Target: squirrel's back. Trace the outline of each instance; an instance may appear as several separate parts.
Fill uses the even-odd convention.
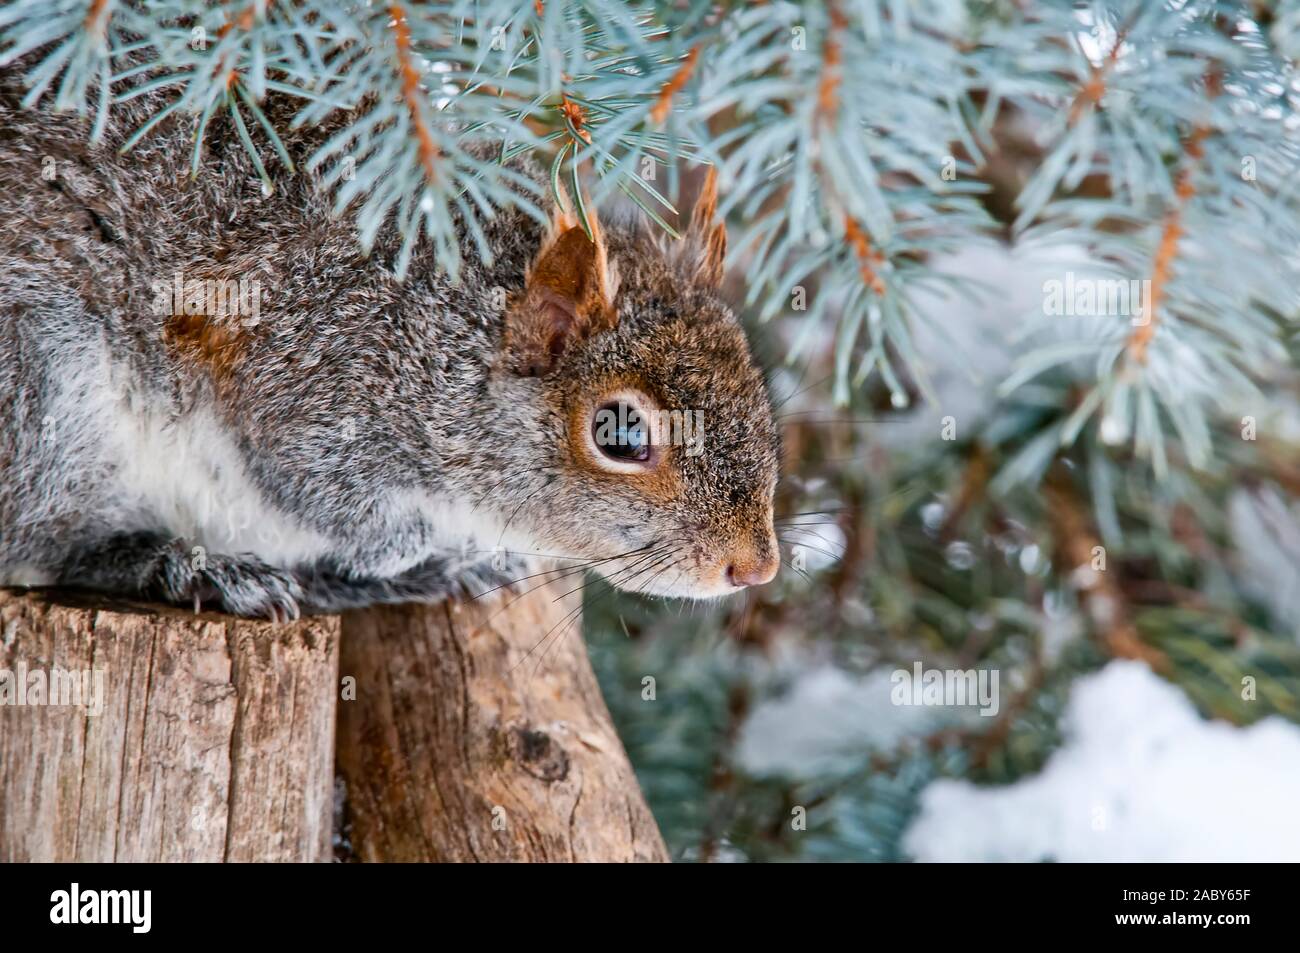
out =
[[[76,542],[127,527],[185,533],[216,549],[253,551],[269,561],[290,563],[329,551],[340,526],[368,539],[376,530],[413,536],[399,564],[427,548],[427,527],[411,526],[370,498],[379,471],[427,485],[440,468],[437,427],[415,418],[421,408],[454,406],[448,395],[480,389],[501,331],[500,295],[517,290],[541,230],[530,218],[508,209],[485,226],[497,258],[490,267],[469,259],[456,285],[422,245],[404,282],[394,275],[397,239],[382,235],[369,256],[362,254],[350,215],[332,216],[331,201],[309,174],[276,172],[273,194],[264,195],[254,164],[227,124],[210,123],[197,176],[190,173],[192,120],[167,119],[124,155],[118,149],[161,106],[158,93],[116,106],[100,143],[91,145],[85,119],[21,108],[20,69],[0,71],[0,237],[0,539],[0,582],[48,581]],[[329,129],[317,129],[281,137],[300,170]],[[293,104],[275,100],[266,106],[287,130]],[[326,493],[310,475],[332,470],[335,475]],[[356,454],[354,441],[380,450],[372,456]],[[442,426],[464,427],[443,413]]]

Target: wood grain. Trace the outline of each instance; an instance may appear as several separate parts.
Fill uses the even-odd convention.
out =
[[[81,705],[0,704],[0,861],[143,861],[328,860],[331,855],[334,715],[337,691],[338,619],[327,616],[284,626],[155,607],[0,591],[0,669],[10,673],[101,672],[102,710],[95,712],[93,682]]]
[[[343,614],[340,677],[355,679],[356,698],[339,702],[338,768],[346,782],[354,851],[362,861],[665,861],[669,857],[602,698],[582,640],[578,597],[544,588],[525,597],[478,603],[385,607]]]
[[[366,861],[664,861],[668,855],[600,694],[581,635],[578,598],[541,590],[519,599],[377,608],[283,625],[46,592],[0,591],[0,676],[13,681],[32,672],[103,673],[98,700],[92,686],[80,704],[0,704],[0,861],[320,861],[332,858],[334,772],[345,779],[352,851]]]

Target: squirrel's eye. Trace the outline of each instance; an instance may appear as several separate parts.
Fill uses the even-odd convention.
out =
[[[603,454],[613,460],[623,462],[643,462],[649,460],[651,453],[650,433],[647,421],[636,407],[624,401],[619,401],[602,406],[595,414],[592,423],[592,434],[594,442]]]

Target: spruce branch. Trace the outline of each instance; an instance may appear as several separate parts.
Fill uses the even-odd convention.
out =
[[[1145,323],[1139,324],[1129,337],[1127,347],[1130,355],[1138,364],[1146,364],[1148,348],[1157,328],[1166,288],[1172,276],[1173,264],[1183,232],[1182,218],[1184,206],[1195,196],[1194,176],[1197,166],[1204,156],[1203,141],[1209,133],[1208,127],[1201,126],[1192,131],[1185,144],[1186,161],[1178,176],[1175,186],[1175,203],[1165,215],[1154,257],[1150,290],[1146,304]]]
[[[425,105],[425,99],[420,90],[420,73],[413,64],[411,46],[411,34],[405,11],[401,4],[394,3],[389,6],[398,69],[401,77],[401,95],[410,116],[411,123],[419,142],[418,152],[421,165],[429,182],[436,181],[435,164],[439,152],[422,111]]]
[[[651,121],[656,125],[662,125],[668,117],[673,104],[673,98],[683,89],[694,73],[699,61],[701,46],[697,43],[691,47],[684,60],[668,81],[663,84],[649,112]]]
[[[1005,392],[1057,365],[1070,366],[1090,390],[1060,438],[1071,442],[1094,421],[1109,444],[1132,441],[1161,474],[1168,470],[1170,433],[1176,436],[1193,467],[1209,465],[1214,418],[1262,400],[1256,382],[1263,371],[1287,359],[1283,340],[1300,304],[1294,290],[1297,264],[1285,251],[1300,225],[1300,209],[1285,164],[1296,148],[1291,104],[1278,98],[1294,69],[1263,42],[1264,34],[1246,17],[1222,17],[1221,5],[1209,2],[1179,5],[1118,3],[1092,8],[1085,41],[1047,47],[1043,71],[1026,90],[1004,97],[1027,115],[1038,115],[1046,154],[1018,198],[1017,229],[1025,243],[1076,247],[1073,269],[1091,281],[1147,282],[1139,315],[1051,315],[1035,320],[1043,344],[1024,355]],[[1037,25],[1040,39],[1081,33],[1075,10],[1046,3],[1008,43],[1024,43]],[[1084,195],[1081,186],[1088,176],[1105,183],[1101,194]],[[994,58],[1017,54],[998,41]],[[1064,119],[1051,110],[1068,104]]]

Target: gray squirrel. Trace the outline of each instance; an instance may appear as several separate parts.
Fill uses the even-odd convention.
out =
[[[735,316],[718,297],[725,243],[711,174],[681,241],[669,242],[634,219],[581,224],[565,203],[555,203],[549,228],[508,208],[481,224],[494,257],[488,265],[469,255],[456,283],[439,270],[431,247],[417,247],[404,282],[394,274],[398,238],[381,236],[366,258],[348,216],[331,217],[330,200],[309,174],[278,173],[273,195],[262,196],[252,162],[229,126],[213,120],[198,176],[189,176],[192,123],[169,117],[124,156],[118,148],[158,107],[148,96],[116,106],[100,144],[91,146],[86,120],[20,107],[22,63],[0,74],[0,585],[68,586],[276,620],[380,602],[429,601],[504,585],[548,560],[598,573],[617,587],[659,596],[708,598],[769,581],[780,563],[772,516],[779,441],[766,386]],[[306,129],[283,137],[295,162],[306,159],[325,131]],[[683,413],[699,424],[686,442],[677,438]]]

